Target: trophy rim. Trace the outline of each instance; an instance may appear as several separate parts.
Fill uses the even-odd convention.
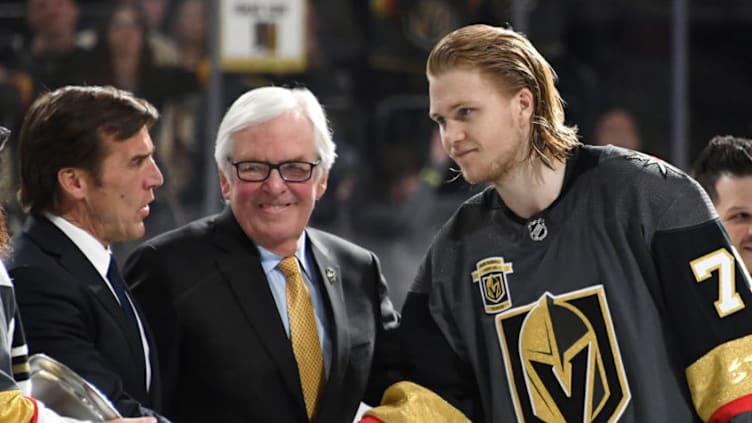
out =
[[[38,353],[29,357],[29,363],[32,392],[34,394],[34,379],[42,379],[49,384],[54,385],[71,396],[83,407],[93,415],[98,417],[105,421],[122,418],[119,412],[99,389],[64,364],[43,353]],[[38,398],[43,402],[45,398]]]

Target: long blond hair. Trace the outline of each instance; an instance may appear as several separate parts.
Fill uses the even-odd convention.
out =
[[[434,77],[453,69],[462,68],[478,70],[491,79],[501,91],[515,93],[524,88],[529,89],[534,97],[534,112],[531,120],[530,143],[530,155],[536,155],[547,167],[552,167],[554,161],[564,161],[574,147],[580,144],[575,126],[568,126],[564,124],[565,119],[563,101],[555,85],[556,74],[550,65],[525,36],[510,29],[477,24],[464,27],[456,30],[443,37],[433,48],[427,61],[426,72],[428,76]]]

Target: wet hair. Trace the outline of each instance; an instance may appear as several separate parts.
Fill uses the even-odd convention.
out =
[[[525,36],[510,29],[478,24],[464,27],[456,30],[443,37],[433,48],[427,61],[426,72],[428,76],[439,76],[443,73],[457,69],[478,70],[498,87],[499,91],[505,93],[515,93],[524,88],[529,89],[534,99],[534,112],[531,120],[530,143],[530,154],[535,156],[551,168],[553,161],[562,161],[566,159],[573,148],[579,144],[576,127],[565,125],[564,104],[555,85],[556,74],[550,65]]]
[[[67,86],[40,96],[31,106],[24,119],[20,133],[18,151],[20,185],[18,198],[25,211],[31,213],[60,211],[62,196],[57,174],[62,168],[73,167],[85,169],[97,178],[101,175],[101,166],[107,151],[105,147],[105,138],[122,141],[135,135],[144,127],[150,128],[158,117],[158,112],[149,102],[134,96],[129,92],[108,86]]]
[[[752,176],[752,140],[744,138],[726,135],[713,137],[697,157],[691,169],[691,174],[704,188],[715,204],[719,195],[716,190],[716,184],[721,175],[728,175],[738,177]]]

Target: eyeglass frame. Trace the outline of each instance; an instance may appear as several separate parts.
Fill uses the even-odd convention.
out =
[[[10,138],[12,131],[4,126],[0,126],[0,152],[1,152]]]
[[[312,178],[315,167],[321,164],[321,159],[314,162],[310,162],[301,160],[294,160],[275,163],[265,162],[267,161],[249,160],[232,161],[229,157],[227,160],[236,170],[236,174],[239,180],[246,182],[264,182],[271,176],[271,172],[276,169],[282,180],[288,183],[301,183],[309,181]],[[239,164],[240,165],[244,163],[253,163],[268,166],[266,176],[262,179],[254,180],[244,179],[240,174]],[[285,177],[282,170],[282,166],[290,164],[304,164],[310,167],[308,175],[305,179],[297,180],[291,180]]]

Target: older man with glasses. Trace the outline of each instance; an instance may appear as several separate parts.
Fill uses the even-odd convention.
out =
[[[329,172],[337,154],[323,109],[310,90],[266,87],[249,91],[236,100],[222,120],[217,137],[215,155],[223,196],[228,205],[224,211],[160,236],[137,248],[127,260],[125,273],[153,329],[160,354],[162,379],[168,415],[181,422],[306,422],[351,423],[361,401],[377,403],[384,388],[393,378],[392,338],[399,319],[391,303],[377,257],[373,253],[333,235],[307,226],[314,207],[326,190]]]

